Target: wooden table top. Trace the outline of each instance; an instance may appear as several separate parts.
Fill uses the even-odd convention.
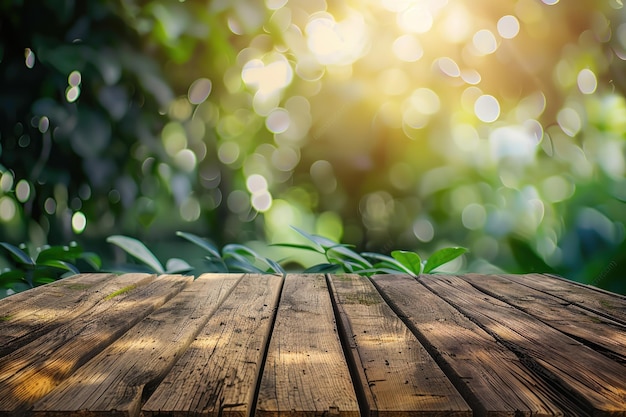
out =
[[[183,416],[292,417],[531,416],[626,416],[626,297],[545,275],[425,275],[417,279],[401,275],[380,275],[370,279],[353,275],[266,275],[210,274],[199,276],[129,274],[87,274],[74,276],[0,300],[0,415],[32,416]]]

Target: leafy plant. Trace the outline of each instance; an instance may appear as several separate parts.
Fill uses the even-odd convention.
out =
[[[351,249],[352,246],[335,242],[327,238],[317,235],[308,233],[298,228],[291,226],[294,230],[307,239],[310,243],[306,244],[284,243],[276,244],[276,246],[288,247],[312,251],[323,254],[328,262],[315,265],[306,269],[304,273],[323,272],[340,272],[355,273],[368,276],[373,274],[404,273],[414,276],[418,276],[423,273],[431,273],[439,267],[466,253],[467,249],[460,247],[444,248],[432,254],[429,259],[423,261],[417,253],[397,250],[392,252],[391,256],[370,252],[358,253]]]
[[[116,268],[120,272],[151,272],[161,274],[170,274],[185,273],[190,271],[194,268],[181,258],[171,258],[167,260],[165,268],[155,255],[143,243],[136,239],[130,237],[119,235],[112,235],[107,238],[107,242],[111,243],[119,247],[134,258],[144,264],[140,266],[129,264]]]
[[[0,274],[0,288],[14,292],[23,290],[51,282],[63,277],[79,273],[79,267],[83,269],[81,265],[77,266],[79,261],[86,263],[89,267],[84,269],[100,270],[101,266],[101,259],[96,253],[86,252],[74,241],[67,246],[52,246],[46,245],[35,249],[32,254],[28,252],[27,245],[23,243],[18,247],[6,242],[0,242],[0,246],[8,252],[12,266],[4,269]]]
[[[205,258],[207,262],[208,272],[219,272],[223,273],[230,272],[266,273],[283,274],[285,273],[284,269],[278,263],[273,260],[258,254],[253,250],[245,245],[237,244],[229,244],[224,246],[220,252],[218,248],[209,241],[194,234],[179,231],[176,235],[204,249],[209,253]]]

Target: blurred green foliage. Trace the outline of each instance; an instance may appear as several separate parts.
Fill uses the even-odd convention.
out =
[[[626,191],[624,143],[626,128],[626,18],[621,0],[538,1],[375,0],[360,2],[314,0],[206,1],[4,0],[0,2],[0,240],[44,245],[76,240],[87,246],[100,245],[108,235],[131,235],[150,245],[171,239],[177,229],[211,237],[218,247],[239,242],[274,260],[286,256],[286,249],[261,243],[296,242],[288,224],[355,246],[358,251],[388,253],[400,249],[428,254],[447,246],[469,247],[470,254],[447,265],[448,271],[548,271],[618,292],[626,292],[624,231]],[[321,261],[304,253],[290,258],[295,265],[307,267]],[[184,252],[186,247],[178,242],[171,246]]]

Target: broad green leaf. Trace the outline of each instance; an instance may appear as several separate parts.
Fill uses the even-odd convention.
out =
[[[276,243],[274,244],[269,245],[271,246],[275,246],[291,248],[307,250],[323,254],[324,252],[323,250],[319,251],[317,247],[301,244],[285,243]]]
[[[160,274],[164,273],[165,271],[162,265],[155,256],[142,242],[130,237],[119,235],[115,235],[107,237],[107,242],[118,246],[125,251],[145,264],[153,271]]]
[[[224,260],[221,257],[216,259],[209,256],[206,256],[205,258],[207,266],[206,268],[207,268],[206,272],[226,273],[229,272]]]
[[[35,259],[36,263],[39,264],[49,260],[75,261],[82,253],[82,249],[77,246],[52,246],[44,249],[40,251],[37,255]]]
[[[268,265],[270,267],[269,272],[271,272],[279,274],[284,274],[286,273],[284,269],[280,266],[280,264],[273,260],[269,258],[265,258],[265,261]]]
[[[374,264],[373,267],[378,268],[383,268],[394,271],[390,273],[399,273],[397,272],[412,274],[410,275],[415,275],[414,273],[397,260],[389,256],[381,254],[369,252],[365,252],[360,254],[366,258],[377,260],[381,262],[378,264]]]
[[[365,271],[371,269],[371,265],[369,266],[365,266],[359,263],[350,261],[344,261],[338,264],[343,268],[344,272],[350,273],[354,273],[361,274],[362,271]]]
[[[251,257],[255,259],[262,259],[260,255],[258,255],[255,251],[248,247],[244,245],[238,244],[228,244],[223,247],[222,252],[224,256],[227,254],[231,255],[236,253],[243,256],[247,256]]]
[[[31,286],[25,282],[21,281],[19,282],[14,282],[9,288],[15,292],[16,293],[25,291],[33,287]]]
[[[336,264],[324,263],[322,264],[318,264],[310,267],[304,270],[303,273],[332,273],[341,270],[341,266]]]
[[[424,267],[424,273],[429,273],[440,266],[445,264],[460,256],[468,251],[466,248],[460,247],[450,247],[441,249],[432,254],[427,261]]]
[[[422,268],[422,262],[420,257],[417,253],[408,251],[399,250],[391,252],[391,256],[399,262],[410,271],[413,275],[420,275]]]
[[[22,250],[15,246],[5,242],[0,242],[0,246],[4,247],[6,249],[21,263],[32,266],[35,266],[35,263],[31,257]]]
[[[21,270],[17,269],[13,270],[10,270],[1,274],[0,275],[0,283],[9,282],[14,282],[19,281],[24,278],[25,274],[25,272]]]
[[[374,266],[374,267],[369,269],[365,269],[358,271],[358,274],[369,276],[371,275],[382,274],[399,274],[397,273],[401,272],[394,268],[389,268],[381,267]],[[411,275],[413,275],[412,272]]]
[[[337,257],[331,255],[335,253],[340,254],[343,258],[352,260],[364,267],[372,267],[371,263],[354,251],[350,249],[347,245],[335,244],[335,246],[329,248],[327,252],[327,256],[330,261],[330,258],[336,259],[340,262],[345,262],[345,261]]]
[[[310,241],[314,244],[318,252],[323,253],[330,248],[338,245],[338,243],[331,240],[327,238],[321,236],[308,233],[294,226],[291,226],[293,229]]]
[[[166,273],[171,274],[176,274],[188,272],[194,268],[182,259],[178,258],[170,258],[166,263]]]
[[[79,258],[84,260],[86,262],[97,271],[99,271],[102,266],[102,261],[99,255],[93,252],[83,252],[80,256]]]
[[[205,239],[190,233],[177,231],[176,235],[187,240],[192,243],[206,250],[215,258],[221,258],[219,251],[215,246]]]
[[[55,279],[48,277],[38,277],[40,278],[36,278],[34,281],[36,284],[41,285],[42,285],[57,281]]]
[[[67,262],[61,260],[57,260],[51,259],[52,260],[47,260],[43,262],[39,263],[40,264],[38,265],[51,267],[69,271],[75,274],[79,274],[80,272],[75,266]]]
[[[247,259],[243,258],[239,258],[230,258],[225,262],[228,266],[229,272],[239,272],[256,273],[263,274],[266,272],[247,261]]]

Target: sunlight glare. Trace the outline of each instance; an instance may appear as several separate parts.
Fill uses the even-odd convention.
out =
[[[267,117],[265,123],[268,130],[273,133],[283,133],[289,128],[291,121],[289,113],[283,108],[275,108]]]
[[[25,48],[24,54],[25,56],[25,64],[27,68],[31,69],[34,67],[36,59],[35,54],[31,49],[32,48]]]
[[[199,78],[193,82],[189,88],[188,95],[188,99],[191,104],[200,104],[205,101],[208,97],[211,91],[212,87],[212,83],[210,79],[206,78]]]
[[[79,234],[80,234],[85,230],[87,222],[86,216],[82,213],[82,212],[78,211],[73,214],[71,222],[74,233]]]
[[[284,55],[278,53],[274,53],[267,57],[270,63],[266,65],[261,59],[253,59],[247,62],[243,67],[241,75],[243,80],[246,85],[256,88],[259,93],[267,95],[271,95],[276,93],[286,87],[291,83],[293,76],[293,70]]]
[[[277,10],[285,6],[286,5],[288,0],[265,0],[266,7],[270,10]]]
[[[439,97],[433,90],[426,88],[417,88],[412,94],[409,100],[412,106],[421,113],[425,115],[431,115],[437,113],[440,109],[441,104]]]
[[[571,108],[566,107],[560,110],[557,115],[557,122],[565,134],[572,137],[576,136],[581,129],[582,125],[581,119],[577,111]]]
[[[304,30],[307,36],[307,45],[309,49],[320,63],[324,65],[349,65],[355,62],[362,54],[367,43],[367,34],[365,22],[362,15],[352,11],[344,20],[337,22],[331,14],[324,12],[319,12],[314,14]]]
[[[476,101],[474,105],[474,111],[476,115],[480,120],[484,122],[489,123],[496,121],[500,115],[500,106],[498,100],[494,96],[488,95],[481,95]]]
[[[429,10],[423,5],[414,5],[397,16],[398,26],[406,32],[421,33],[426,33],[432,28],[434,19]]]
[[[500,36],[506,39],[511,39],[515,38],[518,34],[520,30],[520,25],[518,19],[514,16],[510,15],[506,15],[499,19],[497,23],[497,29]]]
[[[482,29],[475,33],[473,37],[472,43],[478,54],[483,55],[488,55],[495,52],[498,46],[497,41],[493,33],[486,29]]]
[[[415,221],[413,225],[413,232],[416,237],[421,241],[426,243],[431,241],[434,237],[434,228],[432,223],[428,219],[422,218]]]
[[[399,95],[403,94],[410,85],[410,81],[403,70],[396,68],[390,68],[380,73],[377,80],[378,85],[381,91],[390,96]]]
[[[471,85],[475,85],[479,84],[482,78],[480,74],[477,70],[471,69],[464,69],[461,73],[461,77],[466,83]]]
[[[247,178],[246,182],[246,186],[248,190],[252,193],[259,193],[264,191],[268,189],[268,183],[265,177],[261,175],[257,174],[252,174]]]
[[[583,69],[578,73],[577,80],[577,84],[580,91],[584,94],[592,94],[596,91],[597,85],[597,79],[593,71],[589,69]]]
[[[440,71],[444,74],[450,77],[458,77],[462,74],[458,65],[452,58],[448,57],[443,57],[436,60],[436,64]]]
[[[410,0],[382,0],[382,4],[384,8],[392,12],[400,12],[407,9],[410,6],[411,2]]]
[[[443,20],[441,28],[443,36],[451,43],[462,43],[466,41],[470,35],[472,30],[471,19],[471,13],[462,3],[455,3],[454,5],[450,5],[447,13],[447,17]]]
[[[528,164],[533,162],[535,153],[538,145],[538,140],[535,135],[524,127],[520,126],[506,126],[493,130],[489,136],[489,141],[491,149],[492,158],[496,161],[500,161],[506,158],[519,163]]]
[[[16,203],[10,197],[4,196],[0,198],[0,220],[7,222],[12,221],[17,211]]]
[[[419,60],[424,55],[424,51],[417,37],[413,35],[407,34],[399,37],[393,42],[392,49],[395,55],[401,60],[407,62],[414,62]]]

